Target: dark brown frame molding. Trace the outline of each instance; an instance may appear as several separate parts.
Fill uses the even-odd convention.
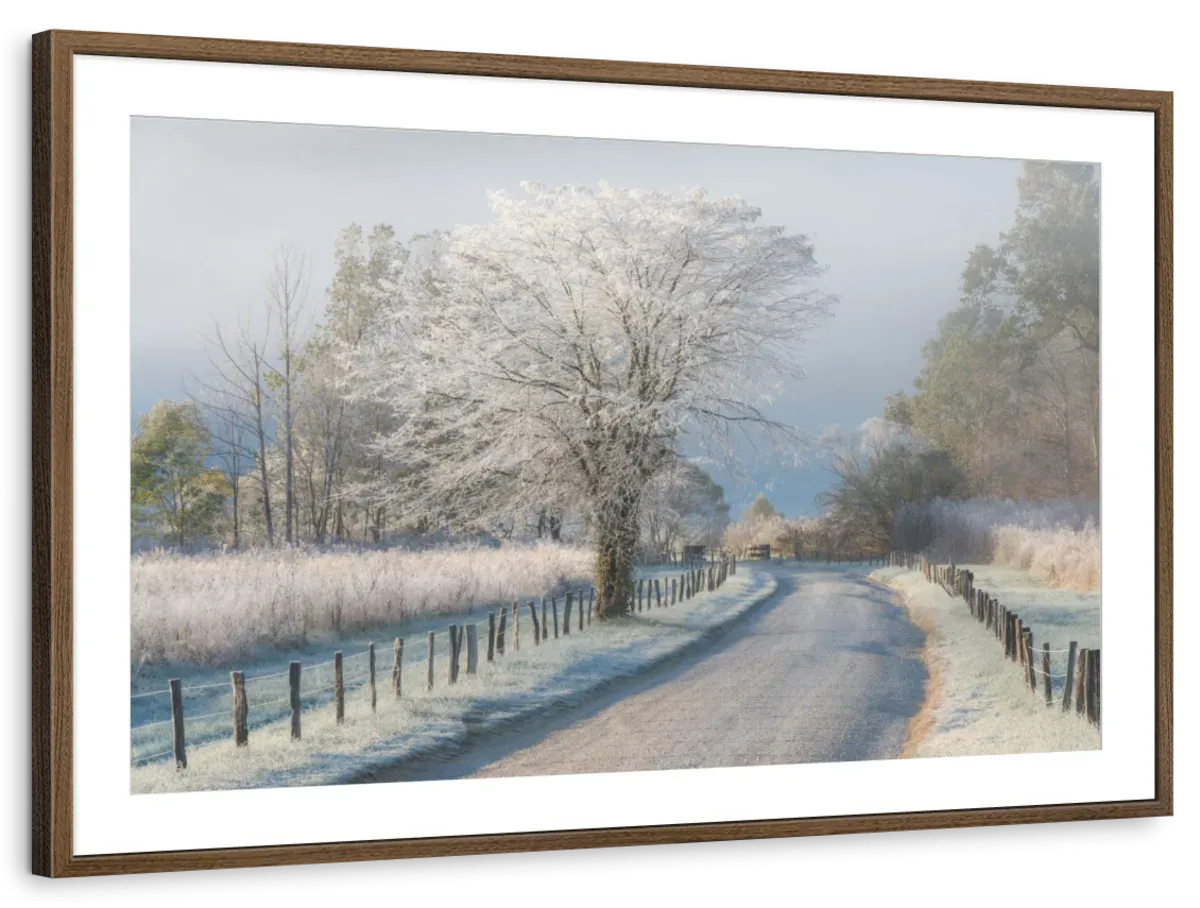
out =
[[[49,31],[33,37],[33,369],[33,651],[33,869],[36,874],[58,877],[613,846],[1171,815],[1172,811],[1172,94],[1168,92],[712,67],[64,31]],[[80,856],[73,854],[72,528],[72,305],[72,63],[76,54],[729,89],[1151,112],[1155,120],[1156,556],[1155,798],[1148,800],[987,809],[414,839]]]

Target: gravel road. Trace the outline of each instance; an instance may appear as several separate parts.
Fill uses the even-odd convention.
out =
[[[777,594],[732,626],[721,638],[678,663],[611,690],[592,704],[480,743],[443,761],[426,761],[374,772],[372,781],[558,774],[880,759],[899,755],[908,721],[921,705],[926,674],[919,655],[923,637],[886,590],[867,582],[860,572],[770,567],[780,583]]]

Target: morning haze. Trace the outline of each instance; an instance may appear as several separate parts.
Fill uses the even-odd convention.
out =
[[[310,320],[318,320],[333,271],[333,239],[348,224],[391,224],[399,237],[491,220],[487,190],[517,191],[522,180],[667,190],[701,186],[712,196],[738,195],[762,209],[762,221],[811,236],[824,273],[820,289],[839,298],[831,319],[813,333],[803,354],[808,378],[774,406],[771,415],[816,433],[829,424],[855,426],[880,410],[882,397],[912,384],[931,325],[959,302],[959,279],[968,251],[978,243],[992,242],[1011,222],[1021,161],[641,142],[146,118],[132,120],[132,401],[132,423],[159,399],[185,396],[184,375],[207,376],[204,340],[216,322],[229,330],[241,312],[261,304],[273,253],[283,243],[307,254],[312,269],[307,305]],[[761,489],[788,515],[814,512],[813,498],[832,478],[817,464],[747,483],[718,474],[736,513]]]

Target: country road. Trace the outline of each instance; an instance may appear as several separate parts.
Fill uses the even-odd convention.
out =
[[[921,706],[926,675],[919,653],[924,638],[885,589],[871,584],[857,571],[788,568],[771,565],[780,587],[775,595],[729,628],[719,640],[699,648],[682,661],[611,689],[593,703],[481,741],[443,760],[427,759],[374,771],[370,781],[389,781],[691,768],[878,759],[899,755],[908,721]]]

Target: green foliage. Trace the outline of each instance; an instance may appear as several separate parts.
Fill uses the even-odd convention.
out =
[[[131,454],[132,518],[135,532],[146,529],[160,534],[181,548],[211,535],[231,490],[222,472],[206,466],[206,460],[212,453],[209,429],[195,404],[162,400],[138,420],[138,433],[132,441]]]
[[[1092,165],[1028,162],[1018,183],[1019,200],[1012,228],[993,246],[981,245],[970,251],[963,274],[963,297],[959,307],[944,316],[924,349],[925,365],[914,384],[915,395],[900,393],[885,400],[884,417],[917,433],[935,448],[943,450],[966,477],[971,493],[988,496],[1042,498],[1094,493],[1098,485],[1099,183]]]
[[[1099,351],[1099,182],[1093,165],[1046,162],[1027,162],[1018,184],[1019,200],[1012,229],[1002,235],[996,247],[980,246],[971,252],[963,276],[963,288],[968,299],[989,300],[999,295],[1011,300],[1013,313],[1031,341],[1038,344],[1068,329],[1083,348]]]

